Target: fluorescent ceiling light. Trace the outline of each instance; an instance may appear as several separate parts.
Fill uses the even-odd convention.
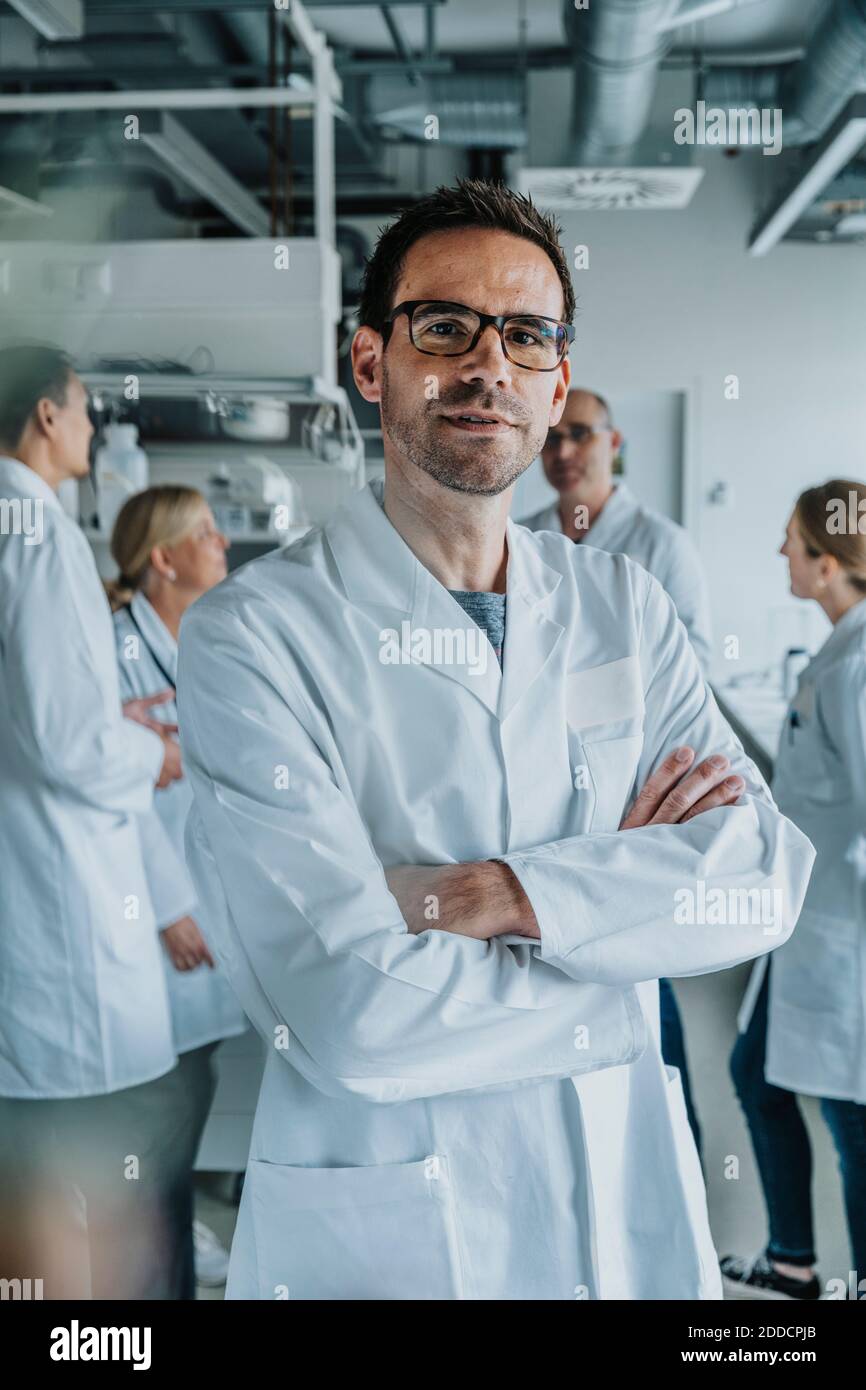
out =
[[[80,39],[84,37],[85,29],[83,0],[9,0],[10,5],[42,35],[49,40],[59,40]]]
[[[0,114],[18,114],[59,111],[65,113],[78,110],[119,110],[132,113],[144,110],[211,109],[236,109],[248,107],[293,107],[301,109],[311,108],[315,100],[315,91],[307,84],[303,87],[249,87],[176,89],[172,88],[112,91],[65,92],[0,94]]]
[[[749,255],[758,256],[766,254],[815,201],[831,180],[859,151],[866,141],[866,94],[857,94],[849,101],[825,137],[815,148],[813,158],[796,184],[788,190],[758,225],[749,242]]]
[[[221,210],[232,222],[253,236],[268,236],[270,220],[261,205],[209,152],[194,136],[169,114],[154,115],[149,113],[140,119],[139,136],[141,142],[154,152],[168,168]]]

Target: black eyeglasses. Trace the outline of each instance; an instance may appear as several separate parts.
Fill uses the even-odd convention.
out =
[[[584,443],[606,430],[613,428],[609,425],[601,427],[592,426],[587,424],[578,422],[570,426],[565,426],[550,430],[546,438],[545,447],[553,448],[569,440],[579,445]]]
[[[383,336],[387,345],[395,318],[402,314],[408,316],[410,341],[417,351],[434,356],[460,356],[474,349],[483,331],[491,324],[498,330],[504,356],[515,365],[533,371],[552,371],[561,364],[575,335],[573,326],[552,318],[532,314],[488,315],[456,302],[424,300],[403,302],[394,308],[386,318]]]

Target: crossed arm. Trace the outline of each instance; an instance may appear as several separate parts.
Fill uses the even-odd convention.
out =
[[[435,928],[483,940],[511,933],[540,941],[541,933],[530,901],[510,867],[499,859],[441,866],[397,866],[386,870],[387,885],[396,899],[411,934]],[[727,776],[731,761],[724,755],[711,755],[694,766],[695,752],[689,746],[675,748],[649,777],[619,827],[623,831],[649,825],[685,823],[705,811],[734,803],[745,790],[745,779],[738,774]],[[432,896],[438,901],[438,919],[430,921],[425,911]]]

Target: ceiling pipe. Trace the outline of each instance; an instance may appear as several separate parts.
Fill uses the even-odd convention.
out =
[[[824,135],[849,98],[863,87],[866,76],[866,0],[833,0],[819,23],[801,60],[793,65],[757,69],[744,67],[712,68],[705,75],[701,94],[708,105],[726,109],[774,106],[782,110],[784,146],[812,144]]]
[[[686,23],[733,10],[755,0],[696,0],[673,11],[670,0],[596,0],[585,9],[576,9],[572,0],[564,0],[564,28],[574,53],[575,82],[572,113],[571,161],[576,165],[616,165],[626,163],[647,125],[659,69],[673,40],[673,31]],[[866,0],[832,0],[798,63],[709,67],[703,75],[701,94],[708,108],[781,108],[783,115],[785,145],[812,143],[821,138],[850,96],[863,85],[866,71]]]
[[[669,43],[658,31],[670,10],[670,0],[597,0],[586,9],[576,9],[572,0],[564,0],[563,18],[566,35],[574,47],[574,88],[571,136],[571,160],[577,165],[613,165],[624,163],[643,132],[648,119],[660,62]]]

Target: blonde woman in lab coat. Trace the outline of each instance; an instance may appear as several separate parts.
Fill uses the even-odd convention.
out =
[[[853,1260],[861,1297],[866,1288],[866,1240],[866,483],[834,479],[799,496],[780,552],[788,559],[792,594],[818,603],[834,627],[827,641],[801,675],[780,742],[772,788],[779,808],[809,836],[818,854],[797,929],[770,961],[765,957],[755,967],[740,1017],[741,1034],[732,1057],[732,1074],[750,1129],[769,1215],[770,1239],[766,1250],[754,1260],[726,1256],[721,1265],[730,1292],[745,1297],[819,1298],[811,1209],[811,1150],[795,1093],[818,1097],[838,1153]]]
[[[194,1296],[192,1259],[194,1242],[196,1275],[200,1283],[222,1284],[227,1270],[227,1255],[208,1228],[193,1219],[192,1169],[216,1088],[214,1053],[221,1040],[244,1033],[248,1023],[227,980],[219,970],[200,927],[196,896],[184,861],[183,830],[192,795],[185,778],[155,798],[152,809],[139,818],[144,864],[161,939],[179,1070],[184,1079],[185,1113],[179,1123],[178,1141],[183,1151],[183,1180],[177,1189],[177,1221],[190,1231],[188,1296]],[[114,619],[120,685],[124,700],[153,689],[176,686],[177,634],[181,616],[194,600],[225,577],[227,540],[218,530],[204,497],[193,489],[177,486],[151,487],[128,500],[117,517],[110,547],[120,575],[108,588]],[[174,701],[161,706],[165,720],[175,722]]]

